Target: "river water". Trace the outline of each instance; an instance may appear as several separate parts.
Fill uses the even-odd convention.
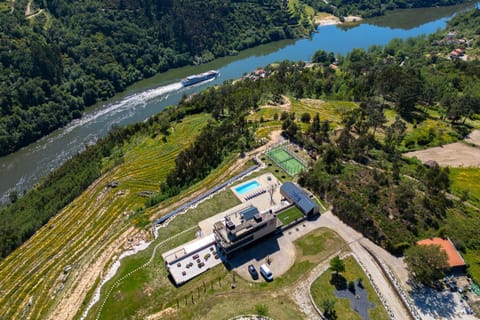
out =
[[[0,158],[0,203],[7,203],[10,191],[15,190],[20,193],[31,188],[40,179],[59,166],[73,155],[81,151],[86,145],[91,144],[108,132],[112,125],[124,125],[141,121],[161,111],[167,106],[176,104],[184,93],[188,95],[204,89],[209,86],[220,84],[227,80],[239,78],[245,73],[250,72],[259,67],[281,60],[310,60],[314,52],[321,49],[338,53],[345,54],[354,48],[367,48],[373,45],[384,45],[394,38],[405,38],[432,33],[446,26],[446,22],[457,12],[472,7],[476,4],[449,7],[401,10],[380,18],[370,20],[354,27],[326,26],[318,28],[318,33],[313,33],[310,39],[280,41],[243,51],[238,56],[221,58],[202,66],[189,66],[172,70],[134,84],[125,91],[108,100],[97,104],[86,111],[83,117],[56,131],[36,142],[12,154]],[[209,82],[186,88],[181,87],[180,80],[186,76],[206,71],[212,69],[218,69],[222,76]]]

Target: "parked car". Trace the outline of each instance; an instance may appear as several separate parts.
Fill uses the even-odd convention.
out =
[[[260,271],[263,277],[268,281],[272,281],[273,279],[273,275],[271,271],[266,264],[262,264],[260,267]]]
[[[255,267],[253,267],[255,266],[251,264],[248,266],[248,270],[251,276],[254,280],[257,280],[259,277],[258,273]]]

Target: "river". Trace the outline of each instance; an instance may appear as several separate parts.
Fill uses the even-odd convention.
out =
[[[227,80],[239,78],[245,73],[274,62],[284,60],[310,60],[314,52],[321,49],[346,55],[352,48],[367,48],[373,45],[384,45],[394,38],[405,38],[432,33],[446,26],[447,21],[457,12],[473,7],[475,4],[448,7],[400,10],[383,17],[372,19],[353,27],[323,26],[308,39],[280,41],[243,51],[237,56],[220,58],[210,63],[199,66],[189,66],[172,70],[134,84],[125,91],[88,109],[81,119],[77,120],[30,145],[12,154],[0,158],[0,203],[7,203],[10,191],[15,190],[20,193],[31,188],[41,178],[62,164],[73,155],[81,151],[86,145],[91,144],[108,132],[112,125],[124,125],[144,120],[161,111],[167,106],[177,104],[183,94],[188,95],[204,89],[209,86],[220,84]],[[181,87],[180,80],[186,76],[206,71],[212,69],[218,69],[222,76],[209,82],[186,88]]]

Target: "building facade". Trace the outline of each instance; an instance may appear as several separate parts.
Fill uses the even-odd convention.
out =
[[[270,210],[260,213],[256,207],[250,206],[240,211],[229,214],[223,220],[219,221],[214,224],[214,232],[217,245],[221,252],[228,257],[234,252],[262,238],[275,232],[281,225],[275,214]]]

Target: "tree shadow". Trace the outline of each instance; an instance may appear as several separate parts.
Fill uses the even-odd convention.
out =
[[[330,282],[331,285],[335,286],[336,290],[346,290],[347,288],[347,280],[340,274],[332,273],[331,277]]]
[[[450,318],[454,316],[456,312],[457,304],[452,293],[448,291],[442,291],[438,292],[432,288],[417,286],[411,294],[412,299],[421,312],[435,318]]]

